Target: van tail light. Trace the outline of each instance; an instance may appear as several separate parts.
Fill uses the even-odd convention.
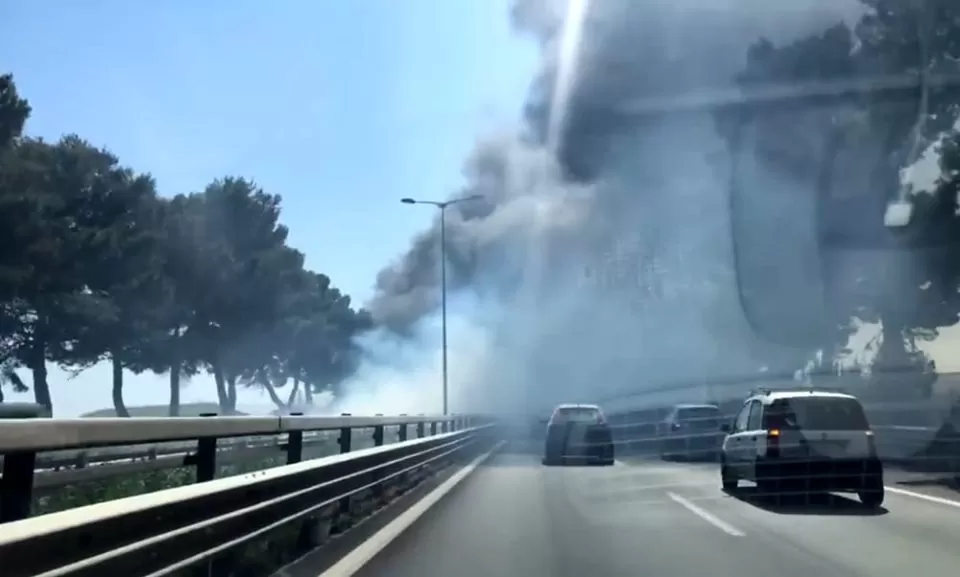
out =
[[[872,430],[866,430],[865,434],[867,438],[869,453],[873,457],[877,456],[877,452],[874,434]]]
[[[770,429],[767,433],[767,456],[775,458],[779,457],[780,447],[781,431],[778,429]]]

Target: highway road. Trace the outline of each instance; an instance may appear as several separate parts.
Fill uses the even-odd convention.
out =
[[[871,577],[941,577],[955,573],[960,565],[960,503],[951,505],[942,495],[926,499],[898,488],[888,492],[884,508],[873,512],[861,506],[854,496],[836,495],[789,500],[778,508],[754,498],[746,486],[735,497],[721,492],[716,465],[651,461],[628,462],[605,468],[542,468],[536,456],[506,452],[498,455],[471,475],[356,574],[361,577],[582,577],[590,575],[613,577],[708,575],[712,577],[810,577],[817,575]]]

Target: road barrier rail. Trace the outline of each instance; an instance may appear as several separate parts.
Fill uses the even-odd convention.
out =
[[[300,554],[315,548],[338,514],[348,513],[359,504],[352,497],[366,494],[365,507],[374,510],[429,477],[432,473],[463,462],[492,447],[497,431],[490,419],[478,416],[354,417],[292,417],[270,418],[241,417],[154,419],[27,420],[0,424],[0,449],[5,453],[5,466],[28,460],[22,456],[43,450],[163,441],[194,439],[198,483],[9,522],[0,526],[0,563],[4,577],[134,575],[236,575],[239,568],[234,554],[238,548],[269,533],[285,529],[293,531],[292,543]],[[284,435],[289,464],[255,472],[217,479],[208,478],[217,452],[211,449],[218,438],[269,434]],[[341,440],[351,428],[373,428],[377,441],[373,447],[315,459],[301,460],[304,432],[341,429]],[[397,425],[400,439],[393,444],[383,444],[383,428]],[[407,439],[409,427],[416,427],[417,438]],[[11,487],[5,470],[4,488]]]
[[[213,479],[222,465],[270,458],[281,464],[405,440],[413,435],[422,437],[469,426],[472,417],[459,415],[439,416],[409,415],[357,417],[342,415],[338,417],[314,417],[298,415],[274,417],[219,417],[211,416],[182,418],[142,418],[26,419],[0,420],[0,453],[3,459],[3,474],[0,478],[0,524],[30,516],[33,493],[49,493],[69,484],[173,468],[187,467],[193,469],[195,481],[201,482]]]
[[[44,449],[35,453],[32,488],[35,496],[50,494],[69,484],[108,479],[122,476],[187,467],[196,467],[197,439],[181,440],[161,439],[147,443],[85,447],[77,449]],[[258,461],[274,461],[280,465],[287,450],[287,437],[271,431],[271,434],[222,438],[217,441],[216,466],[237,465]],[[302,458],[313,458],[375,445],[377,440],[377,427],[370,425],[349,428],[350,440],[345,441],[342,428],[306,431],[302,435]],[[59,420],[56,428],[76,426],[76,434],[82,436],[119,420],[86,418],[69,421]],[[383,442],[397,442],[406,432],[402,428],[418,424],[393,422],[383,426]],[[7,453],[21,453],[20,433],[9,440],[0,437],[0,468]],[[417,419],[426,419],[432,435],[445,422],[438,417],[419,415]],[[148,418],[123,419],[121,427],[140,427]],[[279,423],[278,417],[230,417],[246,419],[264,419],[268,429]],[[195,427],[189,421],[196,418],[176,418],[182,426]],[[8,422],[15,428],[28,421],[19,420]],[[49,434],[49,428],[41,427],[41,434]],[[0,505],[0,522],[7,520],[4,516]],[[0,420],[0,436],[6,422]],[[24,494],[20,492],[15,498],[21,502]],[[15,461],[12,466],[28,466],[25,462],[19,465]],[[126,436],[126,429],[121,429],[120,436]],[[453,416],[446,419],[452,422],[459,417]],[[207,415],[205,420],[216,415]]]

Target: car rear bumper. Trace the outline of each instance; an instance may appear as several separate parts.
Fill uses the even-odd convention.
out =
[[[557,456],[544,456],[544,462],[552,464],[573,465],[609,465],[614,463],[614,459],[612,455],[563,455]]]
[[[806,490],[819,491],[856,491],[883,487],[883,468],[879,459],[869,458],[867,459],[810,459],[761,464],[758,476],[767,481],[772,481],[781,486],[795,486]]]
[[[587,464],[611,464],[614,460],[614,446],[608,429],[593,429],[582,437],[575,435],[570,435],[568,431],[558,430],[549,432],[545,443],[544,460],[557,463],[572,464],[576,463]]]
[[[725,434],[709,433],[693,433],[684,435],[672,435],[665,438],[664,443],[665,447],[671,450],[675,449],[685,452],[714,452],[719,451],[722,447]]]

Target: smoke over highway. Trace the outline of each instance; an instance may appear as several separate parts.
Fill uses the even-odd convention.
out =
[[[669,100],[678,93],[704,93],[729,87],[732,76],[743,66],[747,46],[762,35],[781,43],[853,16],[859,9],[856,0],[811,0],[787,3],[758,0],[607,0],[586,2],[573,53],[568,46],[570,4],[564,0],[517,0],[511,16],[519,34],[526,34],[542,47],[542,64],[525,107],[527,122],[514,133],[480,141],[465,165],[465,187],[452,196],[483,195],[484,199],[448,209],[448,270],[451,293],[470,305],[470,323],[477,333],[450,337],[472,342],[470,374],[457,374],[464,402],[541,408],[560,400],[591,400],[679,381],[755,372],[764,364],[797,367],[800,351],[781,350],[759,341],[750,331],[739,308],[732,264],[727,195],[730,158],[709,111],[672,115],[656,115],[642,103]],[[377,276],[375,297],[368,305],[377,320],[399,334],[411,334],[439,305],[439,229],[437,223],[412,240],[409,250]],[[791,186],[767,180],[741,186]],[[770,245],[770,264],[778,265],[776,246]]]

